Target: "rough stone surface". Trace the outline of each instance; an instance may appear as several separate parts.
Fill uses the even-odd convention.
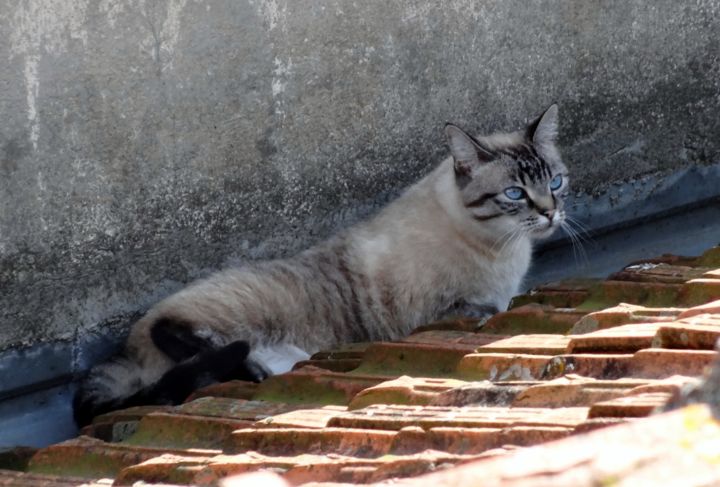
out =
[[[475,131],[511,127],[556,100],[562,105],[561,141],[578,190],[602,194],[603,206],[652,197],[656,187],[650,173],[718,162],[718,129],[717,2],[590,2],[453,1],[437,3],[282,0],[113,2],[8,0],[0,12],[0,57],[6,61],[0,73],[0,286],[0,334],[3,348],[75,337],[109,320],[124,325],[129,316],[196,277],[227,263],[288,254],[369,213],[399,189],[427,172],[445,151],[441,128],[448,119]],[[72,364],[83,367],[88,358],[76,355]],[[632,180],[622,190],[607,183]]]

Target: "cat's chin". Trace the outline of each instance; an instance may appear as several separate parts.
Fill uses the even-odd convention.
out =
[[[539,228],[533,229],[530,233],[533,239],[545,239],[550,237],[559,227],[559,225],[552,225],[543,228]]]

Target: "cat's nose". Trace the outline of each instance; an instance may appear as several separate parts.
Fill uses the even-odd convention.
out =
[[[545,209],[547,210],[542,210],[540,213],[544,216],[548,218],[552,223],[553,219],[553,218],[556,212],[556,210],[554,209]]]

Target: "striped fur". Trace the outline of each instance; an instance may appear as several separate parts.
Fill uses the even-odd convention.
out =
[[[505,186],[520,185],[537,198],[536,207],[546,203],[548,196],[542,188],[549,176],[566,171],[554,146],[554,136],[543,139],[519,132],[472,139],[481,158],[459,151],[449,135],[453,155],[369,221],[365,221],[292,258],[263,262],[241,268],[229,268],[192,284],[154,306],[133,327],[122,355],[93,369],[80,388],[76,401],[97,412],[93,405],[129,396],[157,381],[176,363],[156,346],[152,338],[153,325],[161,321],[187,322],[200,342],[219,348],[238,340],[246,341],[254,351],[287,346],[310,353],[346,342],[398,339],[416,327],[440,317],[460,303],[506,309],[530,263],[532,239],[549,233],[528,223],[535,215],[529,205],[510,201],[502,196]],[[251,352],[250,356],[275,373],[260,352]]]

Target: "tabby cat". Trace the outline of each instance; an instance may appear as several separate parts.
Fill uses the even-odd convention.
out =
[[[417,326],[448,315],[484,315],[506,309],[530,264],[532,240],[548,236],[564,222],[563,200],[568,188],[567,170],[556,147],[558,108],[554,104],[524,130],[475,138],[451,123],[444,128],[452,155],[373,218],[361,223],[293,257],[224,270],[198,281],[155,305],[134,325],[122,354],[92,369],[81,384],[75,398],[75,421],[84,425],[96,414],[134,404],[177,404],[199,386],[235,378],[258,381],[270,374],[282,373],[310,353],[346,342],[400,339]]]

